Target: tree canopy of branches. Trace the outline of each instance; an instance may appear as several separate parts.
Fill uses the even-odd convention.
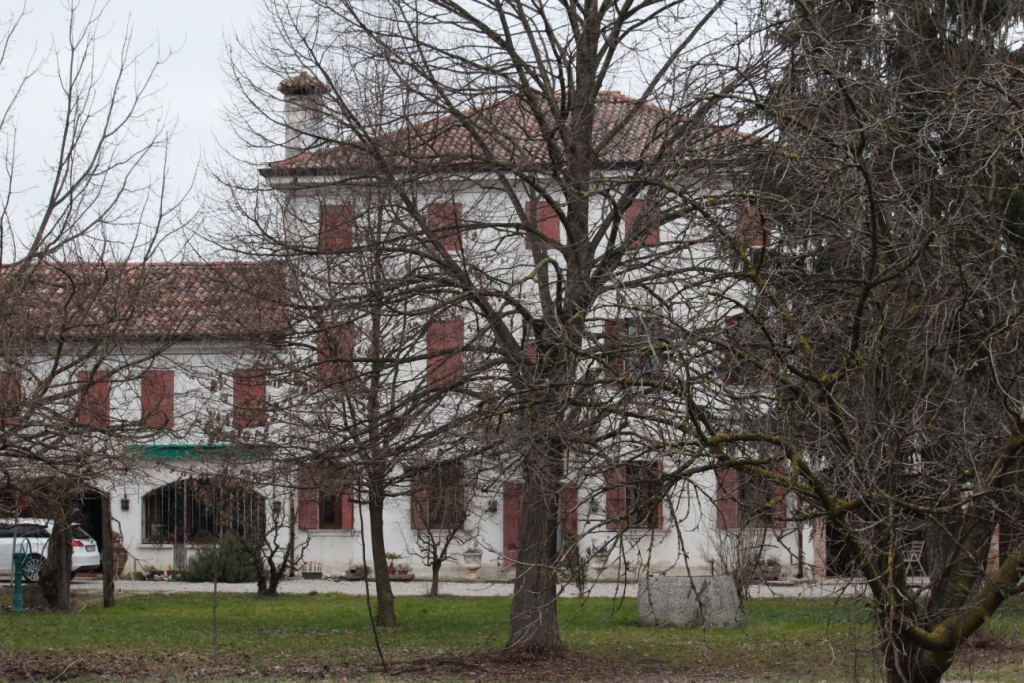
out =
[[[141,266],[152,258],[178,205],[165,200],[159,178],[170,130],[154,98],[154,73],[164,57],[134,53],[129,30],[107,56],[108,29],[99,6],[84,10],[78,3],[67,3],[63,10],[64,40],[27,65],[13,64],[13,48],[23,16],[16,13],[0,21],[0,71],[23,74],[4,82],[13,85],[9,99],[0,108],[0,162],[4,176],[0,191],[0,472],[7,515],[17,513],[29,499],[35,515],[55,519],[50,568],[57,572],[55,606],[69,609],[71,501],[92,488],[99,479],[130,467],[119,446],[127,434],[145,432],[137,424],[111,426],[107,403],[111,386],[133,377],[160,352],[160,343],[127,349],[128,337],[138,340],[139,292],[152,275]],[[19,130],[20,105],[27,90],[55,83],[60,99],[50,149],[33,149],[31,162]],[[36,158],[42,161],[42,175],[30,174]]]
[[[738,324],[723,343],[731,356],[744,364],[746,381],[730,388],[713,428],[732,444],[723,461],[773,478],[803,499],[805,514],[836,530],[870,589],[891,682],[932,683],[941,679],[957,650],[1019,586],[1022,570],[1020,474],[1024,452],[1021,380],[1020,101],[1023,83],[1013,33],[1019,29],[1019,3],[915,3],[898,1],[876,3],[794,2],[772,33],[773,67],[749,105],[762,124],[762,145],[737,166],[749,174],[735,185],[748,194],[751,210],[746,233],[726,244],[732,267],[721,271]],[[912,581],[908,563],[923,543],[926,586]],[[1000,559],[994,568],[989,556],[997,528]]]

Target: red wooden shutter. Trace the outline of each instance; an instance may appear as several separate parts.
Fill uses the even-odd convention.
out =
[[[315,530],[319,528],[320,512],[319,500],[320,496],[316,483],[315,468],[312,464],[300,467],[298,477],[298,498],[297,525],[300,530]]]
[[[781,484],[773,480],[770,487],[773,504],[772,515],[773,525],[777,528],[786,528],[787,524],[786,488]],[[783,471],[781,467],[777,467],[776,471],[782,475]]]
[[[563,532],[578,537],[578,489],[576,485],[572,483],[565,483],[561,490],[561,519]]]
[[[236,369],[233,374],[234,426],[238,428],[245,428],[266,426],[268,422],[266,398],[266,376],[262,370],[250,369]]]
[[[462,351],[464,328],[463,319],[435,321],[428,326],[426,334],[427,350],[427,384],[429,388],[437,388],[442,387],[459,379],[463,371]]]
[[[604,320],[604,342],[608,355],[606,361],[606,376],[610,379],[616,379],[625,373],[626,367],[626,362],[624,357],[615,353],[615,349],[621,345],[623,325],[619,320]]]
[[[430,203],[428,207],[428,226],[441,242],[443,248],[448,251],[458,251],[461,247],[461,229],[463,205],[459,203]]]
[[[662,480],[664,471],[664,462],[660,459],[655,461],[657,481],[654,484],[654,489],[659,497],[655,510],[655,517],[654,528],[659,529],[664,528],[665,520],[664,508],[666,503],[663,495],[664,491]]]
[[[626,518],[627,499],[628,493],[626,487],[627,469],[624,465],[607,471],[605,484],[606,494],[606,526],[612,530],[622,530],[628,526]]]
[[[345,489],[339,496],[339,513],[341,526],[340,528],[344,530],[354,530],[354,510],[353,493],[351,489]]]
[[[430,505],[429,494],[430,470],[421,470],[414,475],[411,482],[410,493],[411,528],[415,530],[426,530],[430,528]]]
[[[353,245],[354,208],[352,204],[331,205],[325,204],[320,206],[319,237],[318,249],[319,253],[334,253],[351,249]]]
[[[347,323],[322,330],[317,337],[317,350],[318,356],[317,371],[320,387],[324,388],[336,384],[346,384],[355,380],[356,374],[354,360],[357,333],[354,323]]]
[[[546,202],[527,202],[525,208],[527,219],[535,232],[554,243],[560,243],[560,222],[555,208]],[[532,249],[534,235],[527,231],[525,242],[526,249]],[[549,245],[547,241],[541,240],[540,245],[545,251]]]
[[[505,483],[503,493],[503,565],[508,566],[514,564],[518,561],[519,551],[519,539],[522,515],[523,499],[523,485],[518,483]]]
[[[656,203],[649,200],[636,200],[626,209],[625,216],[626,234],[629,241],[628,248],[637,248],[643,246],[657,246],[660,242],[660,212]]]
[[[94,371],[79,371],[77,376],[79,391],[79,405],[77,420],[79,424],[95,428],[105,428],[110,426],[110,389],[109,372],[102,370]]]
[[[18,424],[21,410],[21,404],[23,399],[20,373],[15,371],[0,371],[0,427]]]
[[[737,384],[741,381],[742,377],[740,366],[735,356],[731,350],[727,348],[723,350],[723,360],[722,375],[724,383],[728,386],[732,386]],[[743,314],[726,315],[724,319],[724,325],[727,332],[739,325],[743,318]]]
[[[141,386],[142,421],[144,426],[155,429],[169,429],[174,427],[174,372],[169,370],[147,370],[142,373]]]
[[[717,519],[717,528],[722,529],[736,528],[739,524],[739,472],[730,469],[716,472],[717,478],[716,497]]]
[[[768,219],[765,213],[754,204],[747,202],[737,208],[737,239],[742,246],[747,248],[767,246],[770,242],[771,235],[767,230]]]

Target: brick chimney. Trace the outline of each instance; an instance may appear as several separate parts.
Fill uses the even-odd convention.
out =
[[[308,151],[317,143],[322,124],[323,114],[323,96],[328,90],[327,86],[310,74],[302,72],[298,76],[282,81],[277,88],[284,95],[284,105],[285,137],[284,146],[285,158],[289,158]]]

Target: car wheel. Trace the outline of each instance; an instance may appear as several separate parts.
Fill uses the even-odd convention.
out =
[[[43,567],[44,557],[37,555],[30,555],[24,562],[22,566],[23,578],[27,583],[34,583],[38,582]]]

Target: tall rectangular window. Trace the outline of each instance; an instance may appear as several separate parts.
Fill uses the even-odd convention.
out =
[[[318,252],[323,253],[335,253],[351,249],[354,243],[354,206],[350,203],[345,204],[324,204],[320,205]]]
[[[428,207],[428,226],[441,242],[444,249],[448,251],[457,251],[462,247],[461,236],[461,228],[463,207],[462,203],[430,203]]]
[[[464,323],[462,319],[433,321],[428,327],[426,332],[427,354],[427,384],[429,388],[439,388],[454,382],[461,377],[463,370],[462,348],[464,337]]]
[[[555,208],[546,202],[526,202],[525,209],[529,225],[529,229],[526,236],[525,247],[531,249],[538,236],[545,239],[539,239],[539,245],[544,251],[549,246],[549,242],[560,243],[561,224]]]
[[[629,241],[628,248],[638,248],[644,246],[657,246],[660,241],[660,211],[658,206],[655,202],[648,200],[638,200],[631,203],[625,213],[626,234]]]
[[[233,373],[233,423],[236,428],[249,428],[266,426],[268,423],[266,389],[266,376],[262,370],[252,369],[236,369]]]
[[[737,240],[744,248],[758,248],[770,245],[771,234],[768,230],[769,221],[766,212],[753,203],[747,202],[738,206],[736,211],[737,219]]]
[[[141,384],[141,394],[142,422],[144,426],[155,429],[171,429],[174,425],[174,372],[169,370],[147,370],[142,373]]]
[[[331,324],[320,331],[317,338],[317,374],[321,388],[349,384],[356,379],[356,371],[354,357],[357,331],[354,323]]]
[[[109,373],[103,370],[87,371],[78,371],[77,377],[79,398],[77,416],[78,423],[84,426],[99,429],[107,428],[110,424],[110,388]]]
[[[664,495],[662,479],[662,461],[648,461],[621,465],[609,471],[606,475],[606,505],[607,525],[610,529],[619,530],[630,528],[643,528],[658,529],[663,527],[663,503]]]
[[[412,478],[411,491],[411,527],[416,530],[439,529],[456,529],[461,527],[465,519],[465,489],[462,463],[440,463],[418,471]]]
[[[0,428],[6,425],[13,425],[18,422],[21,411],[21,404],[23,399],[20,373],[15,371],[0,371]]]

